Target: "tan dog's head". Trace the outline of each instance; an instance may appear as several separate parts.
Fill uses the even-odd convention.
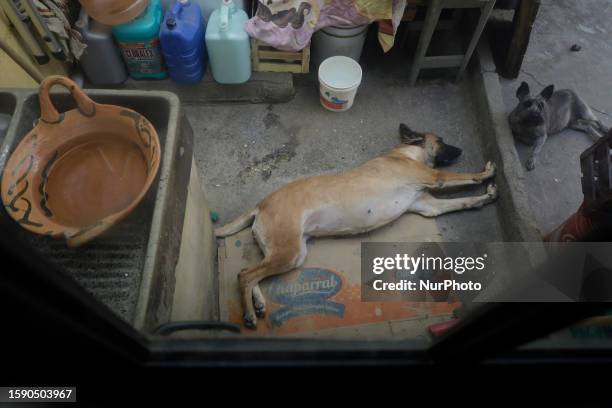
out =
[[[399,127],[400,138],[404,144],[415,145],[422,148],[427,156],[425,162],[430,163],[434,166],[446,166],[455,162],[462,152],[460,148],[444,143],[442,138],[431,133],[421,133],[413,131],[406,125],[402,123]]]

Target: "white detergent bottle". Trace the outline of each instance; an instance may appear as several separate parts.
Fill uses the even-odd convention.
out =
[[[221,84],[237,84],[247,82],[251,75],[251,58],[250,39],[244,28],[248,17],[245,11],[237,8],[232,0],[223,0],[223,4],[211,14],[206,30],[205,40],[209,59],[209,64],[214,79]]]

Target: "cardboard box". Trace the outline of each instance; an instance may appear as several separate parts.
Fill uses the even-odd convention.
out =
[[[364,339],[397,337],[408,338],[427,336],[427,326],[450,319],[458,303],[434,302],[361,302],[360,242],[436,242],[442,239],[434,220],[411,214],[406,214],[392,224],[366,234],[348,237],[312,239],[308,243],[308,255],[303,266],[291,272],[266,279],[259,284],[267,301],[266,317],[258,319],[258,326],[256,331],[245,330],[244,334],[269,335],[285,335],[305,337],[352,338]],[[220,319],[242,324],[242,311],[239,294],[237,274],[243,269],[257,264],[262,258],[261,252],[249,228],[220,241],[219,254]]]

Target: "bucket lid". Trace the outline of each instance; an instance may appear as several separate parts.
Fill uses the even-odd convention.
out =
[[[319,79],[322,83],[330,88],[341,90],[357,87],[360,83],[362,78],[362,70],[360,64],[351,58],[344,56],[333,56],[324,60],[319,66],[318,75]]]

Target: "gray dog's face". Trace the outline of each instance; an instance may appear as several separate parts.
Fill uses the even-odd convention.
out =
[[[521,135],[537,127],[546,125],[545,108],[547,102],[551,97],[554,91],[554,85],[550,85],[543,89],[541,93],[535,97],[531,96],[528,84],[526,82],[522,82],[516,93],[519,102],[515,108],[511,113],[509,117],[510,126],[515,135]]]

